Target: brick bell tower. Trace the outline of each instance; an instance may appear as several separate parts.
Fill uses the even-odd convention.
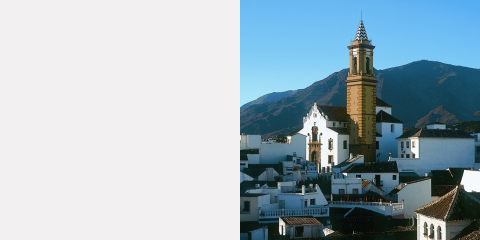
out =
[[[364,155],[365,162],[375,162],[376,146],[376,81],[373,71],[373,50],[375,46],[371,45],[371,40],[368,39],[363,22],[361,20],[355,38],[348,47],[349,51],[350,64],[349,73],[346,81],[347,101],[347,113],[350,118],[347,126],[350,131],[349,145],[350,149],[350,153]]]

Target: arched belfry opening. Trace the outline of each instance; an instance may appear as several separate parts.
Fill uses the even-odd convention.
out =
[[[367,74],[371,74],[370,65],[370,57],[366,57],[366,72]]]

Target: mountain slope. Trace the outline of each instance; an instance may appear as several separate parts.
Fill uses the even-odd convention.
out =
[[[395,117],[403,121],[405,126],[417,126],[436,119],[440,121],[444,119],[450,123],[461,121],[471,121],[480,120],[480,94],[477,93],[480,88],[480,70],[430,61],[417,61],[398,67],[381,70],[374,70],[377,80],[377,96],[393,106],[392,112]],[[347,76],[348,70],[344,69],[316,82],[307,88],[298,90],[289,96],[273,101],[248,106],[240,110],[240,132],[248,134],[260,134],[264,138],[276,135],[285,135],[303,127],[302,118],[312,106],[314,101],[321,105],[346,106],[346,85],[344,81]]]
[[[240,107],[240,109],[243,109],[247,107],[252,105],[265,103],[275,101],[285,97],[287,97],[297,92],[299,90],[288,90],[290,91],[281,92],[277,92],[266,94],[260,97],[253,101],[247,103]]]

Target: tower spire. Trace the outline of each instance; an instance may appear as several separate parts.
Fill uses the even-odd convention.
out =
[[[354,40],[367,40],[368,42],[368,38],[363,22],[363,20],[361,20]]]

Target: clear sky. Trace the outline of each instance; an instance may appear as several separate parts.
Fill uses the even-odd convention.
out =
[[[373,41],[375,57],[374,65],[375,69],[384,69],[403,65],[422,59],[475,68],[480,68],[480,50],[478,43],[480,39],[480,1],[317,1],[307,0],[303,1],[279,0],[240,0],[240,106],[268,93],[306,88],[316,81],[323,79],[333,73],[348,67],[348,46],[355,35],[361,16],[361,12],[367,35]]]

